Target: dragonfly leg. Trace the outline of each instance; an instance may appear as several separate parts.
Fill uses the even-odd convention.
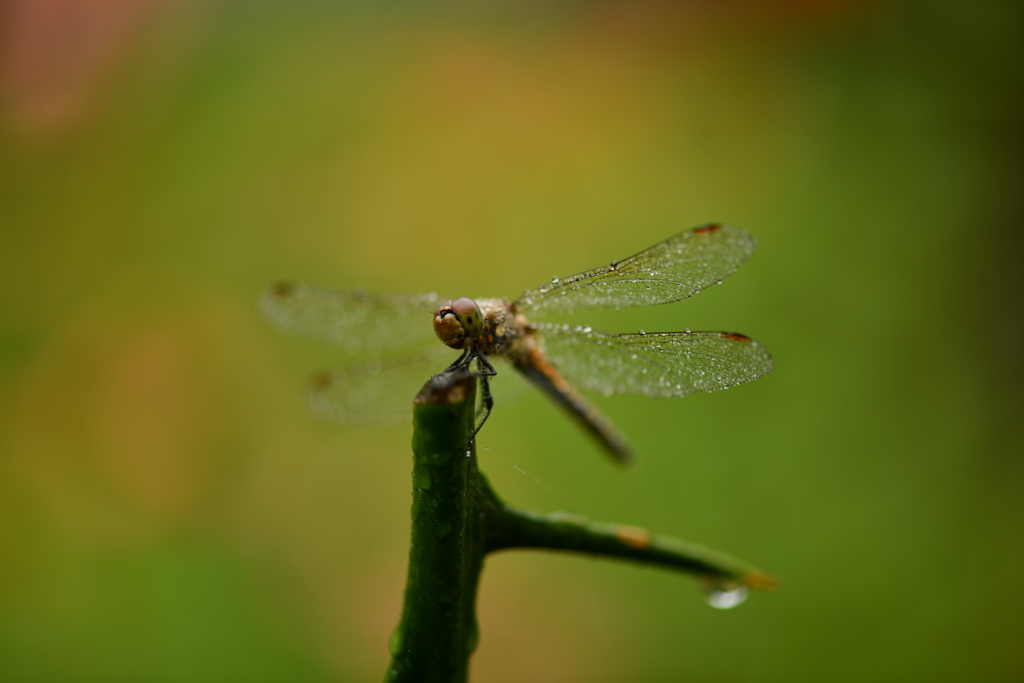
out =
[[[480,378],[481,402],[481,406],[477,413],[478,421],[470,437],[472,440],[482,427],[489,416],[494,403],[490,388],[490,378],[496,376],[497,372],[484,355],[474,351],[471,355],[470,363],[474,358],[478,364],[478,369],[474,374]]]
[[[477,414],[478,420],[470,436],[471,442],[483,426],[490,414],[493,407],[493,397],[490,390],[490,374],[482,374],[478,375],[481,380],[480,384],[481,392],[481,406]]]
[[[473,360],[470,350],[466,348],[462,353],[459,358],[450,365],[444,372],[448,372],[460,367],[467,367]]]
[[[490,388],[489,381],[491,377],[496,376],[497,372],[491,363],[476,349],[471,350],[466,349],[459,358],[446,369],[445,373],[460,371],[464,372],[468,371],[475,376],[480,378],[481,405],[477,413],[478,420],[470,436],[471,443],[489,416],[494,403]],[[478,368],[474,371],[469,368],[475,360]]]
[[[474,356],[478,363],[478,368],[479,368],[475,374],[479,377],[491,377],[496,376],[497,372],[484,355],[483,355],[478,352],[474,352]]]

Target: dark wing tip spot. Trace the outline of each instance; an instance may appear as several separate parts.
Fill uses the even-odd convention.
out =
[[[713,223],[715,224],[710,224],[696,228],[693,231],[694,234],[705,234],[715,232],[723,228],[722,224],[718,223]]]
[[[323,391],[331,387],[333,380],[330,373],[326,371],[322,371],[317,373],[310,378],[309,384],[311,391],[318,392]]]
[[[291,281],[280,281],[273,284],[270,289],[271,295],[276,298],[287,298],[292,296],[295,294],[297,287],[295,283]]]
[[[742,342],[751,343],[752,339],[744,335],[738,333],[734,333],[722,332],[721,337],[732,340]]]

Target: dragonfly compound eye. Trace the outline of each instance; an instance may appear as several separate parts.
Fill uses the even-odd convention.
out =
[[[458,349],[465,348],[467,340],[474,340],[483,333],[483,315],[476,302],[468,298],[461,298],[441,305],[436,311],[434,321],[434,329],[439,339],[449,347]]]

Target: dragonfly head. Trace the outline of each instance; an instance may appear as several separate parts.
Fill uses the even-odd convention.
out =
[[[452,348],[461,349],[471,346],[473,341],[483,333],[484,323],[483,316],[480,308],[474,300],[467,298],[461,298],[456,300],[446,302],[439,307],[435,313],[433,324],[436,335],[443,343]]]

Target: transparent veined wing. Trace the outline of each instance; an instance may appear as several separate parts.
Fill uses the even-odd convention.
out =
[[[627,259],[564,278],[557,278],[539,288],[525,292],[515,305],[522,312],[531,311],[570,312],[576,310],[599,308],[620,308],[668,303],[686,298],[728,276],[747,260],[754,250],[754,240],[745,230],[727,225],[710,224],[682,232]]]
[[[773,366],[772,358],[764,348],[744,335],[724,332],[677,332],[616,335],[563,326],[542,324],[536,326],[541,336],[543,349],[551,361],[569,381],[582,388],[609,394],[622,393],[661,397],[679,396],[695,392],[722,389],[755,379],[769,372]]]
[[[443,372],[460,354],[456,351],[439,343],[425,351],[410,355],[388,356],[314,374],[307,383],[307,396],[310,409],[317,417],[337,422],[389,424],[399,420],[408,420],[413,398],[431,375]],[[509,402],[525,391],[525,382],[508,364],[501,362],[498,376],[491,381],[492,391],[502,403]]]
[[[432,327],[432,315],[439,302],[437,294],[424,294],[407,296],[370,293],[364,290],[338,291],[292,282],[280,282],[265,290],[260,299],[261,311],[266,319],[284,330],[302,335],[339,343],[352,353],[405,347],[424,346],[431,340],[438,343]]]
[[[457,357],[458,353],[439,344],[435,348],[409,356],[393,356],[354,363],[340,368],[316,372],[307,383],[307,397],[310,410],[318,417],[332,421],[361,423],[372,422],[386,423],[410,416],[413,398],[431,375],[441,373]]]

